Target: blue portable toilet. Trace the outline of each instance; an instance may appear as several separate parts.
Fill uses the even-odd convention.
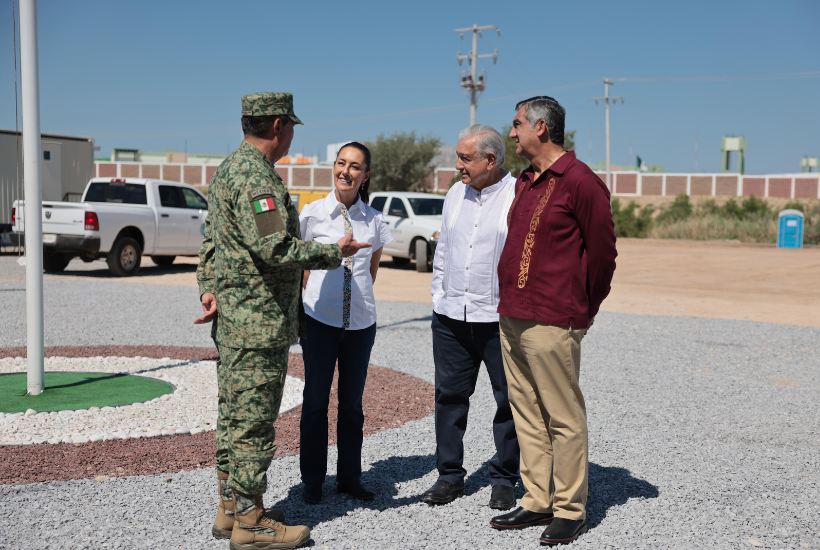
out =
[[[777,243],[778,248],[803,248],[804,215],[801,211],[793,209],[788,209],[780,212],[779,217]]]

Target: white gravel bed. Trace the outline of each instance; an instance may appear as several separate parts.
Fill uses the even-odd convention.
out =
[[[119,439],[166,436],[177,434],[193,434],[215,429],[217,418],[217,392],[216,365],[214,361],[158,359],[139,357],[102,357],[80,358],[52,357],[45,360],[46,371],[122,373],[153,378],[170,383],[175,387],[173,392],[146,402],[113,407],[95,407],[72,411],[39,412],[30,409],[24,413],[0,413],[0,445],[55,443],[83,443]],[[287,375],[280,414],[301,404],[304,383],[302,379]],[[26,372],[26,359],[18,357],[0,359],[0,373]]]

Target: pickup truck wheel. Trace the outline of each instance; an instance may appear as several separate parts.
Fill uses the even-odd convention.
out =
[[[151,256],[151,260],[156,264],[160,266],[167,266],[173,264],[174,260],[175,260],[175,256]]]
[[[409,258],[400,257],[394,256],[392,256],[392,261],[394,265],[399,266],[403,266],[409,264],[410,260]]]
[[[428,242],[420,237],[414,244],[415,249],[416,267],[417,272],[430,272],[430,267],[428,261]]]
[[[43,267],[45,272],[63,272],[72,258],[73,257],[63,254],[49,252],[43,254]]]
[[[115,276],[124,277],[136,275],[139,271],[142,251],[138,242],[132,238],[125,237],[117,240],[113,246],[107,257],[107,261],[110,273]]]

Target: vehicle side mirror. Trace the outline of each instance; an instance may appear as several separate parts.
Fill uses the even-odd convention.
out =
[[[403,218],[407,218],[408,217],[407,213],[403,211],[400,209],[390,209],[389,211],[389,215]]]

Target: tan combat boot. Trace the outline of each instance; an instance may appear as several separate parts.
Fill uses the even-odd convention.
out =
[[[235,509],[233,491],[228,487],[227,482],[229,476],[227,472],[217,471],[218,480],[219,504],[217,515],[212,530],[212,535],[218,539],[229,539],[233,528],[235,515]],[[265,515],[275,521],[281,522],[284,521],[284,514],[281,510],[275,509],[265,510]]]
[[[310,537],[310,530],[305,526],[287,526],[266,516],[262,503],[262,495],[250,496],[240,496],[235,494],[234,507],[236,511],[236,497],[247,499],[255,499],[255,504],[245,515],[235,512],[235,521],[232,531],[230,545],[230,550],[260,550],[296,548],[306,543]]]

